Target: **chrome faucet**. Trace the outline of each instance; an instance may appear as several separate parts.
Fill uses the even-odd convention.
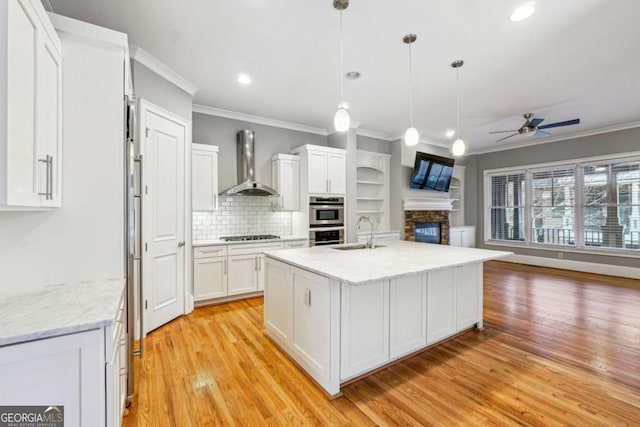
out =
[[[373,242],[374,236],[374,224],[370,217],[366,216],[360,216],[357,220],[357,229],[360,230],[360,227],[362,220],[367,220],[370,224],[370,236],[368,241],[365,245],[365,249],[366,248],[374,249],[375,247],[374,240]]]

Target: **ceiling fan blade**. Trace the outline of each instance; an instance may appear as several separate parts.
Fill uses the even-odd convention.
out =
[[[498,143],[503,141],[514,136],[520,134],[517,132],[513,134],[503,138],[496,141]]]
[[[504,133],[511,132],[516,132],[519,130],[506,130],[502,131],[494,131],[488,133],[490,134]]]
[[[540,123],[541,123],[546,119],[542,118],[534,118],[530,121],[529,126],[529,127],[534,128],[538,127]]]
[[[551,135],[550,133],[543,131],[539,129],[537,129],[535,133],[535,136],[541,138],[543,138]]]
[[[540,129],[544,129],[558,127],[566,126],[571,125],[575,125],[580,123],[580,119],[572,119],[574,120],[570,120],[561,122],[559,122],[537,127]]]

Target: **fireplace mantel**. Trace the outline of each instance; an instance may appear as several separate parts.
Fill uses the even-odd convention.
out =
[[[453,208],[453,202],[457,199],[435,198],[403,198],[403,207],[404,211],[451,211]]]

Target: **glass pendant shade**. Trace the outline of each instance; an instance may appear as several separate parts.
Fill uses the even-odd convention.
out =
[[[466,145],[462,138],[457,138],[453,143],[451,149],[453,155],[457,156],[461,156],[465,153],[466,149]]]
[[[418,144],[419,140],[419,134],[416,128],[414,127],[410,127],[405,131],[404,136],[404,141],[407,146],[414,146]]]
[[[344,108],[340,107],[335,114],[334,119],[334,124],[335,130],[339,132],[343,132],[348,130],[350,126],[350,117],[348,111]]]

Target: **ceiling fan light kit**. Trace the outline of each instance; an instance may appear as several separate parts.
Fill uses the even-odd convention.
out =
[[[340,12],[340,80],[341,102],[334,116],[334,127],[336,131],[343,132],[348,130],[351,122],[349,113],[347,110],[346,104],[344,101],[344,78],[343,49],[343,34],[342,11],[346,9],[349,5],[349,0],[333,0],[333,7]]]
[[[413,122],[412,88],[412,57],[411,46],[417,39],[417,35],[413,34],[408,34],[403,37],[403,42],[409,46],[409,103],[410,127],[405,131],[404,136],[404,141],[407,146],[414,146],[418,144],[419,140],[419,134],[418,130],[414,127]]]
[[[454,156],[463,156],[466,150],[466,145],[460,134],[460,101],[459,97],[460,93],[459,86],[459,70],[464,64],[464,60],[457,60],[451,63],[452,68],[456,69],[456,83],[457,117],[457,138],[454,142],[451,147],[451,151]]]

